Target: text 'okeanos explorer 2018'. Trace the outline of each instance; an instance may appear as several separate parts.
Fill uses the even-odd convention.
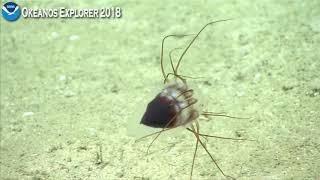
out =
[[[58,8],[42,9],[41,8],[37,9],[24,7],[22,10],[21,15],[25,18],[121,18],[122,16],[122,9],[119,7],[101,8],[93,9],[95,8],[87,9],[89,8],[80,9],[66,8],[62,7]]]

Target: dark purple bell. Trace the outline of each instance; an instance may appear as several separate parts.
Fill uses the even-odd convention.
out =
[[[172,127],[175,123],[175,119],[174,119],[177,113],[175,106],[176,102],[177,103],[175,99],[170,97],[159,94],[149,103],[140,123],[144,124],[144,125],[156,128],[168,128]]]

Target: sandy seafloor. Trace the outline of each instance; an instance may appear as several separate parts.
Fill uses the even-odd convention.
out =
[[[15,1],[21,6],[44,8],[60,7],[81,8],[95,8],[117,6],[123,8],[123,17],[119,19],[20,19],[9,24],[1,17],[1,148],[0,179],[156,179],[188,179],[195,145],[195,137],[189,132],[180,128],[162,134],[150,149],[150,154],[146,156],[146,150],[151,138],[135,143],[137,138],[157,130],[139,124],[147,105],[163,87],[159,61],[161,40],[165,35],[195,33],[205,24],[213,20],[236,18],[232,21],[224,22],[208,27],[195,42],[181,62],[179,73],[200,78],[187,80],[190,87],[194,89],[200,111],[224,112],[230,115],[251,118],[247,119],[211,118],[199,117],[201,132],[214,135],[253,139],[257,141],[239,142],[210,138],[204,143],[225,173],[238,179],[320,179],[320,16],[320,0],[297,1],[291,0],[231,1],[145,1],[80,2],[74,1]],[[203,149],[199,148],[192,179],[224,179]],[[175,47],[186,46],[191,37],[172,39],[166,43],[165,56],[166,72],[170,72],[168,51]],[[180,50],[172,54],[175,61],[178,57]]]

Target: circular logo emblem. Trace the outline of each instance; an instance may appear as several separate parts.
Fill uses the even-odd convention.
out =
[[[20,17],[21,11],[19,7],[16,3],[12,2],[9,2],[5,3],[2,7],[2,14],[3,18],[7,20],[8,21],[14,21],[18,19]]]

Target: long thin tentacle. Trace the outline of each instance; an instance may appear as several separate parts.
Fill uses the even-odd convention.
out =
[[[230,176],[226,174],[225,174],[216,161],[211,154],[207,149],[206,147],[201,140],[199,136],[199,133],[198,133],[194,131],[192,131],[195,136],[201,145],[205,150],[210,157],[212,161],[213,161],[215,165],[224,176],[232,179],[236,179],[235,178]],[[196,120],[196,125],[198,129],[199,127],[199,125],[197,121]]]
[[[235,138],[225,137],[220,136],[210,135],[199,133],[200,136],[205,137],[211,137],[221,139],[235,140],[239,141],[237,140],[242,141],[246,141],[244,140],[253,141],[251,140],[239,138]],[[189,128],[186,128],[188,131],[193,132],[193,130]]]
[[[166,82],[170,75],[171,75],[178,78],[183,81],[183,79],[188,79],[186,78],[191,79],[196,79],[205,78],[203,77],[193,77],[185,75],[177,75],[173,73],[169,73],[166,75],[166,79],[165,77],[164,84]]]
[[[172,58],[172,53],[177,50],[180,49],[184,48],[182,47],[179,47],[175,48],[171,50],[170,49],[169,56],[171,67],[173,72],[175,72],[175,69]]]
[[[190,175],[190,180],[192,179],[193,170],[195,162],[195,160],[198,148],[199,142],[198,138],[196,138],[196,145],[193,158],[192,163],[192,165]],[[193,131],[191,132],[194,132],[195,130],[194,126],[192,124],[191,127]],[[197,132],[196,130],[197,134],[199,134],[199,126],[197,126]]]
[[[168,35],[163,38],[161,46],[160,60],[161,70],[165,81],[166,79],[166,74],[164,70],[163,63],[164,46],[164,43],[167,38],[171,37],[175,37],[180,38],[182,37],[194,35],[195,34],[188,34],[184,35],[172,34],[173,35]]]
[[[161,133],[165,131],[169,130],[171,129],[162,129],[162,130],[149,134],[142,137],[140,137],[140,138],[135,140],[135,143],[141,141],[141,140],[156,134]]]
[[[244,117],[240,117],[230,116],[223,113],[217,113],[205,111],[206,112],[202,112],[201,115],[208,116],[213,116],[226,117],[236,119],[249,119],[251,118]]]
[[[177,63],[175,70],[175,74],[178,74],[178,69],[181,61],[184,56],[188,50],[194,42],[198,37],[203,30],[209,25],[224,21],[233,20],[231,19],[223,19],[225,20],[221,20],[213,21],[209,23],[202,27],[200,31],[199,31],[188,45],[181,55]]]
[[[138,141],[144,138],[157,134],[156,136],[148,146],[147,151],[147,155],[149,151],[149,149],[150,149],[152,145],[155,141],[160,135],[162,132],[173,129],[175,127],[171,128],[168,128],[168,127],[175,119],[183,109],[181,111],[176,114],[176,115],[172,117],[168,123],[162,128],[163,129],[157,132],[153,133],[152,133],[141,138],[140,138],[137,140],[135,141]]]

